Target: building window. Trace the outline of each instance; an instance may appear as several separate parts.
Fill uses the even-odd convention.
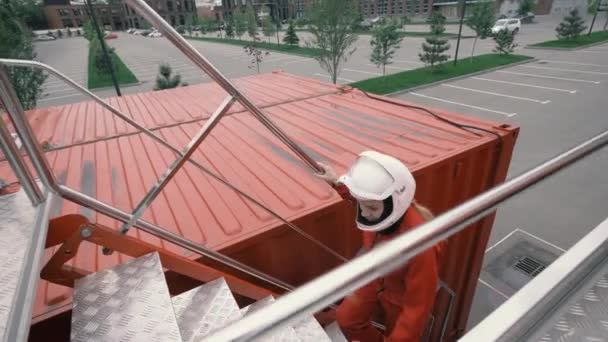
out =
[[[70,28],[68,27],[73,27],[73,24],[71,19],[62,19],[62,23],[63,27]]]
[[[176,7],[178,12],[181,12],[182,10],[181,2],[180,1],[176,1]]]
[[[185,11],[189,11],[189,1],[185,0],[187,1],[184,1],[184,5]]]
[[[78,27],[82,27],[83,25],[83,23],[81,19],[77,18],[75,20],[77,28]]]
[[[173,11],[173,1],[169,0],[168,2],[167,0],[167,10],[169,11]]]
[[[172,26],[175,26],[176,25],[176,21],[175,16],[171,15],[173,16],[170,16],[170,21]]]
[[[180,25],[185,25],[185,19],[183,15],[179,15],[179,19]]]
[[[58,12],[60,16],[69,16],[69,10],[65,9],[58,9]]]

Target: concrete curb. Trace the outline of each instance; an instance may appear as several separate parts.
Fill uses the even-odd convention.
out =
[[[286,51],[282,51],[260,47],[261,50],[267,51],[275,53],[279,53],[284,54],[298,56],[300,57],[314,59],[315,57],[308,55],[297,53]],[[186,37],[184,37],[188,40],[194,40],[203,42],[219,44],[226,45],[243,48],[244,46],[222,42],[214,41],[210,41],[201,39]]]
[[[472,73],[455,77],[450,78],[439,81],[418,86],[382,95],[390,97],[396,96],[423,89],[439,85],[443,83],[456,81],[483,74],[492,72],[510,67],[516,66],[533,62],[539,60],[536,58],[531,58],[531,59],[509,64],[487,69]]]
[[[524,46],[525,49],[547,50],[562,51],[575,51],[600,45],[607,44],[608,40],[603,40],[605,41],[602,41],[574,48],[549,47],[544,47],[529,45]]]

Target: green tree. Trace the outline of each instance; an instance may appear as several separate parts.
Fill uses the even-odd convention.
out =
[[[283,42],[291,46],[298,46],[299,44],[299,38],[296,33],[294,26],[293,21],[290,21],[288,28],[285,35],[283,39]]]
[[[473,58],[478,38],[484,39],[491,35],[491,30],[494,24],[495,6],[493,1],[482,1],[474,4],[466,23],[476,34],[472,48],[471,57],[471,62],[473,62]]]
[[[26,27],[33,30],[37,30],[46,29],[48,25],[46,17],[41,5],[37,4],[35,0],[19,0],[17,1],[11,1],[10,4],[12,7],[12,9],[16,16]],[[9,4],[9,1],[5,1],[5,5]]]
[[[0,4],[0,58],[6,58],[32,60],[35,59],[36,55],[31,39],[32,35],[24,23],[18,20],[20,17],[15,14],[12,4]],[[24,109],[31,109],[35,107],[38,99],[42,96],[42,86],[47,76],[40,70],[31,68],[15,67],[7,67],[8,77]]]
[[[244,47],[245,53],[251,57],[251,61],[249,66],[247,67],[251,69],[256,68],[258,75],[260,72],[260,65],[265,57],[270,55],[269,51],[264,52],[259,49],[255,44],[255,42]]]
[[[111,72],[112,68],[116,71],[116,64],[112,62],[113,56],[115,52],[115,49],[108,46],[106,46],[108,54],[110,61],[106,57],[103,51],[100,40],[96,37],[89,42],[90,46],[90,53],[92,53],[94,58],[94,64],[99,73],[103,73],[107,74]]]
[[[530,12],[532,12],[535,6],[536,5],[535,0],[520,0],[520,2],[518,8],[518,13],[522,15],[524,15]]]
[[[235,35],[241,40],[243,35],[247,30],[247,14],[243,12],[239,11],[236,11],[233,16],[233,20],[234,30]]]
[[[399,34],[397,25],[390,24],[388,25],[384,25],[374,28],[372,32],[372,37],[370,43],[372,47],[372,53],[370,59],[376,66],[381,67],[384,76],[386,73],[386,65],[391,64],[391,60],[394,56],[397,49],[399,49],[402,38]]]
[[[574,39],[578,37],[587,28],[584,23],[584,21],[579,14],[578,10],[575,8],[568,15],[563,18],[563,20],[556,28],[557,35],[559,39]]]
[[[225,33],[228,38],[234,38],[235,32],[234,34],[234,30],[233,21],[230,19],[225,22]]]
[[[247,32],[250,37],[253,41],[257,41],[258,39],[257,34],[258,36],[258,28],[257,17],[256,13],[254,9],[251,5],[248,5],[246,11],[246,24]]]
[[[178,74],[172,76],[172,69],[169,64],[164,63],[159,66],[159,73],[157,76],[155,85],[154,90],[159,90],[175,88],[179,86],[181,82],[181,76]]]
[[[276,32],[276,26],[272,21],[272,19],[270,15],[270,9],[266,6],[264,10],[265,15],[262,19],[262,30],[263,34],[267,37],[268,42],[270,43],[270,39]]]
[[[419,55],[420,60],[424,63],[431,66],[434,69],[442,63],[448,60],[450,56],[443,53],[450,49],[450,45],[446,39],[440,37],[445,31],[445,17],[439,13],[435,12],[430,17],[431,32],[433,35],[426,38],[422,45],[422,51]]]
[[[433,35],[442,35],[445,31],[445,23],[446,19],[441,13],[437,12],[433,12],[433,13],[430,17],[430,30]]]
[[[310,44],[319,49],[319,54],[315,58],[319,63],[322,68],[328,72],[335,85],[342,66],[355,51],[354,45],[358,38],[354,31],[357,18],[359,17],[356,3],[352,0],[315,0],[311,5],[310,13],[308,17],[310,20],[310,32],[312,37]]]
[[[91,20],[87,20],[84,24],[83,26],[84,36],[87,40],[91,41],[96,38],[96,35],[93,23]]]
[[[496,42],[496,46],[493,51],[505,55],[507,55],[513,52],[517,44],[514,43],[514,35],[505,28],[497,33],[494,37],[494,41]]]
[[[68,37],[72,37],[73,33],[70,28],[69,29],[68,27],[66,32]]]
[[[63,33],[61,29],[58,29],[56,32],[58,38],[62,38],[63,37]]]

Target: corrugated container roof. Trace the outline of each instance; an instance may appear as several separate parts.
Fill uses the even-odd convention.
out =
[[[257,104],[265,106],[266,113],[315,159],[334,165],[338,172],[343,172],[363,150],[376,150],[399,157],[414,171],[482,144],[496,137],[486,133],[476,135],[445,123],[424,112],[370,98],[358,90],[345,89],[283,73],[274,73],[237,80],[237,85],[248,92]],[[46,153],[56,175],[63,184],[130,212],[176,156],[150,138],[118,125],[109,112],[101,114],[99,107],[90,103],[79,103],[48,109],[41,109],[30,113],[36,122],[36,131],[39,139],[59,142],[60,148]],[[224,118],[193,155],[194,159],[290,220],[299,218],[341,200],[329,186],[312,176],[302,162],[250,114],[237,109]],[[142,217],[147,220],[216,250],[225,248],[281,225],[279,221],[204,173],[187,163]],[[210,104],[219,104],[225,94],[213,90],[213,85],[200,85],[168,91],[145,93],[109,100],[122,108],[137,109],[132,116],[150,128],[156,128],[166,141],[182,149],[202,126],[212,109]],[[70,303],[71,289],[42,281],[33,314],[38,317]],[[127,258],[121,255],[104,256],[99,248],[85,242],[72,264],[82,269],[93,271],[113,266]],[[117,222],[69,202],[63,202],[55,208],[53,215],[80,213],[99,223],[112,227],[119,227]],[[433,110],[460,123],[496,130],[494,123]],[[128,234],[179,253],[184,252],[145,233],[132,229]],[[9,183],[15,181],[7,161],[0,163],[0,177]],[[56,117],[42,118],[40,113],[47,111]],[[178,112],[185,121],[198,121],[182,123],[175,118]],[[169,106],[192,109],[174,112]],[[48,250],[46,258],[54,251]]]

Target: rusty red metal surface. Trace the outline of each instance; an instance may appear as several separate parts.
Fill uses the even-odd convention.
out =
[[[236,82],[299,144],[316,159],[332,165],[341,173],[365,150],[376,150],[396,156],[412,169],[419,185],[416,198],[438,214],[505,179],[518,128],[437,110],[433,111],[457,122],[490,130],[496,134],[472,133],[445,123],[422,111],[372,98],[357,90],[337,87],[281,72],[240,79]],[[285,227],[270,215],[187,163],[144,215],[145,219],[295,284],[308,280],[338,264],[334,258]],[[329,186],[312,176],[304,164],[247,112],[235,107],[195,152],[193,158],[344,255],[352,256],[360,245],[360,236],[353,224],[353,215]],[[131,211],[175,157],[171,152],[89,102],[32,111],[30,117],[39,140],[52,142],[53,148],[47,156],[58,179],[65,184],[124,210]],[[198,85],[160,92],[144,93],[110,100],[175,146],[183,148],[226,94],[211,85]],[[464,328],[492,221],[491,216],[451,239],[446,259],[442,261],[442,277],[458,294],[448,332],[454,335]],[[34,310],[35,322],[70,308],[71,289],[41,281]],[[84,244],[72,263],[76,267],[91,271],[110,267],[127,259],[124,255],[103,256],[98,246]],[[117,222],[69,202],[62,202],[54,209],[53,216],[80,213],[105,226],[118,228]],[[181,254],[182,250],[145,233],[132,229],[128,235]],[[0,177],[9,183],[15,181],[6,162],[0,162]],[[446,298],[437,302],[438,312],[445,309]]]

